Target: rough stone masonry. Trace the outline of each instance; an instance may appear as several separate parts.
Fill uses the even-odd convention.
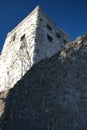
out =
[[[43,59],[50,57],[61,50],[61,48],[63,48],[66,43],[70,41],[70,39],[69,35],[55,25],[49,17],[41,10],[39,6],[37,6],[22,22],[18,24],[18,26],[14,28],[11,32],[8,33],[3,49],[0,58],[0,91],[2,91],[9,88],[12,88],[17,81],[21,79],[26,72],[36,63]]]

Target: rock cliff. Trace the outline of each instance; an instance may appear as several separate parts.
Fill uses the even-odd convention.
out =
[[[0,123],[0,130],[86,130],[87,128],[87,33],[83,36],[79,37],[74,41],[70,43],[66,44],[66,45],[61,52],[56,54],[52,57],[41,61],[33,66],[21,80],[17,82],[17,84],[12,89],[0,93],[0,116],[1,114]]]

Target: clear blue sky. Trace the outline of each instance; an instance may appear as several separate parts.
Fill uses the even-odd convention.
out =
[[[38,5],[46,12],[48,16],[50,16],[55,23],[61,28],[65,31],[69,33],[72,39],[75,39],[77,36],[82,35],[86,32],[87,32],[87,0],[0,0],[0,35],[0,52],[4,43],[4,41],[8,32],[10,31],[22,20]]]

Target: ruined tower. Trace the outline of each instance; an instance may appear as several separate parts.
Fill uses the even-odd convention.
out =
[[[70,39],[69,35],[55,25],[49,17],[41,10],[39,6],[38,6],[21,22],[10,32],[8,34],[6,38],[5,42],[0,58],[0,81],[0,91],[2,91],[5,89],[13,87],[14,85],[33,65],[43,59],[50,57],[54,54],[58,52],[66,43],[70,41]]]

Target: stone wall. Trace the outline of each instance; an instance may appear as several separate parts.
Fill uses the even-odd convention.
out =
[[[0,67],[1,71],[0,78],[0,91],[1,91],[5,88],[12,87],[26,72],[26,71],[30,69],[33,63],[33,53],[35,44],[34,40],[35,36],[35,29],[37,25],[36,26],[37,15],[37,11],[35,10],[22,22],[13,30],[8,34],[3,48],[1,58],[2,56],[2,61],[0,61]]]
[[[10,32],[8,34],[1,54],[2,60],[0,60],[0,70],[1,68],[0,75],[0,91],[1,91],[10,87],[14,86],[14,85],[33,65],[43,59],[50,57],[57,52],[63,47],[65,43],[70,41],[70,38],[68,34],[67,34],[56,26],[48,16],[37,6],[33,12],[28,16],[16,27]]]

